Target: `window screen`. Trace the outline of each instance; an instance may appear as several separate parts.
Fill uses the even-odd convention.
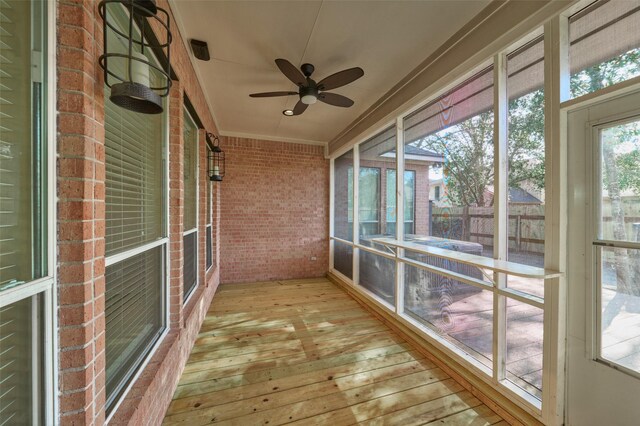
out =
[[[609,1],[601,0],[594,3],[570,17],[569,26],[569,35],[570,41],[569,58],[571,74],[571,97],[577,97],[626,80],[640,75],[640,0],[624,1]]]

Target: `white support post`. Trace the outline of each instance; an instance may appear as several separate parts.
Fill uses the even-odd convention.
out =
[[[359,145],[353,146],[353,241],[354,245],[353,250],[353,256],[352,279],[354,285],[359,285],[359,250],[357,246],[359,243],[359,176],[360,172],[359,151]]]
[[[545,69],[545,190],[545,267],[566,273],[567,183],[566,133],[567,129],[566,116],[560,109],[560,103],[570,98],[569,87],[570,74],[568,60],[569,37],[568,32],[568,17],[560,15],[544,25]],[[559,425],[564,423],[565,384],[566,316],[567,306],[565,277],[545,279],[544,292],[545,297],[543,359],[543,396],[542,407],[544,424]]]
[[[330,175],[329,190],[330,194],[329,203],[329,214],[330,218],[329,225],[329,271],[334,271],[334,247],[335,243],[332,237],[335,237],[335,158],[330,158]]]
[[[396,240],[404,241],[404,172],[405,168],[404,159],[404,144],[403,121],[402,117],[396,118]],[[396,248],[396,290],[395,304],[396,314],[401,315],[404,310],[404,264],[397,260],[400,257],[404,257],[404,249]]]
[[[493,73],[494,87],[494,224],[493,255],[495,259],[507,260],[508,246],[508,128],[507,65],[506,54],[502,52],[494,56],[494,69]],[[496,381],[505,379],[506,369],[506,298],[494,290],[493,299],[494,303],[493,310],[493,376]],[[502,273],[494,273],[495,287],[499,290],[505,288],[507,277]]]

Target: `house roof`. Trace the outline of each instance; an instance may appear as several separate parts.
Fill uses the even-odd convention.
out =
[[[444,159],[444,155],[422,148],[411,145],[406,145],[405,148],[405,154],[421,156],[428,157],[435,157]]]
[[[509,187],[509,201],[513,203],[541,204],[542,201],[527,191],[523,189],[516,187]]]

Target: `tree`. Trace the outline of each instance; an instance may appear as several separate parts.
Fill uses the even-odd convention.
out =
[[[448,200],[454,205],[467,206],[473,205],[486,206],[485,195],[487,188],[493,185],[494,174],[493,117],[492,111],[485,111],[452,126],[416,141],[416,146],[440,153],[445,156],[444,175],[446,182]],[[508,181],[509,187],[519,187],[526,181],[538,189],[544,188],[544,95],[541,89],[509,101]]]

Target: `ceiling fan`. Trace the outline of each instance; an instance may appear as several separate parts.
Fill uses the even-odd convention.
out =
[[[307,109],[308,105],[314,104],[318,100],[327,104],[340,107],[349,107],[353,105],[354,101],[342,95],[326,92],[344,86],[358,79],[364,75],[364,71],[358,67],[350,68],[333,74],[317,82],[310,78],[316,68],[312,64],[306,63],[301,65],[300,69],[302,73],[292,64],[288,61],[284,59],[275,59],[276,64],[282,73],[291,81],[299,87],[298,92],[290,91],[269,92],[249,94],[253,98],[299,95],[300,99],[293,109],[283,111],[283,115],[290,116],[300,115]]]

